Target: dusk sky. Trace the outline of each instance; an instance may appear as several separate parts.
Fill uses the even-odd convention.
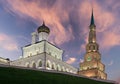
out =
[[[95,22],[96,26],[97,36],[97,41],[99,45],[102,61],[105,65],[106,72],[108,75],[108,79],[111,80],[115,80],[119,81],[120,79],[120,0],[0,0],[0,57],[6,58],[10,58],[10,60],[15,60],[19,58],[22,54],[22,50],[21,48],[26,45],[31,43],[31,33],[37,30],[38,27],[42,25],[43,21],[45,22],[46,26],[48,26],[50,29],[49,41],[64,50],[65,52],[63,55],[63,60],[68,63],[74,66],[75,67],[79,68],[79,63],[83,61],[84,56],[85,52],[85,47],[87,42],[89,30],[90,20],[92,9],[93,8]]]

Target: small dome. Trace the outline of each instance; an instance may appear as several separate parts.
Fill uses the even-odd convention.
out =
[[[38,30],[37,28],[38,33],[43,32],[45,32],[49,34],[50,33],[50,29],[46,26],[45,27],[44,21],[42,25],[43,26],[38,27]]]

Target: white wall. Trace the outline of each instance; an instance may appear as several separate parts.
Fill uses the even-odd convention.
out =
[[[27,57],[31,56],[44,52],[44,42],[42,40],[42,42],[35,44],[29,45],[31,46],[23,47],[23,56],[24,58]]]
[[[62,58],[63,50],[60,49],[47,42],[46,43],[46,52],[52,56],[60,60],[62,60]]]
[[[38,35],[39,39],[39,41],[46,40],[48,40],[48,33],[44,32],[40,32]]]
[[[63,50],[62,50],[58,48],[46,41],[42,41],[39,43],[33,44],[29,46],[25,47],[23,47],[23,55],[24,59],[26,57],[32,56],[37,54],[45,52],[44,51],[44,47],[45,45],[45,49],[46,53],[50,54],[50,56],[52,56],[56,58],[57,59],[62,60],[62,58]]]
[[[5,59],[0,57],[0,64],[4,64],[8,65],[9,63],[9,61]]]

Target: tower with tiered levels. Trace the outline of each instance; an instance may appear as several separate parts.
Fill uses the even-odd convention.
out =
[[[101,61],[101,54],[99,52],[99,46],[96,40],[96,26],[94,22],[94,17],[93,12],[92,10],[91,20],[89,28],[89,35],[88,42],[86,46],[86,52],[84,58],[84,62],[80,63],[80,71],[78,71],[78,74],[89,77],[103,79],[107,79],[107,74],[105,72],[105,66]]]

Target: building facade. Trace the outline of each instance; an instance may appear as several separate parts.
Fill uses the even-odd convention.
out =
[[[101,61],[101,54],[99,52],[99,46],[97,42],[96,41],[96,27],[94,23],[94,19],[93,12],[92,10],[91,21],[89,28],[90,32],[89,30],[89,35],[88,42],[86,46],[86,53],[84,57],[84,62],[80,63],[80,71],[78,71],[78,74],[81,75],[89,77],[97,78],[102,79],[107,79],[107,74],[105,72],[105,66]]]
[[[0,66],[1,64],[4,65],[9,65],[10,61],[7,57],[6,59],[1,57],[0,58]]]
[[[27,67],[41,69],[55,70],[60,71],[66,72],[77,73],[77,69],[70,65],[64,62],[63,59],[62,54],[63,56],[63,50],[61,50],[61,49],[57,47],[53,44],[48,41],[48,37],[50,32],[50,30],[43,22],[42,26],[40,26],[37,30],[37,32],[34,32],[30,35],[32,35],[32,41],[30,45],[25,46],[22,48],[23,56],[21,58],[14,61],[10,62],[10,65],[16,66]],[[38,42],[37,40],[38,37]]]

